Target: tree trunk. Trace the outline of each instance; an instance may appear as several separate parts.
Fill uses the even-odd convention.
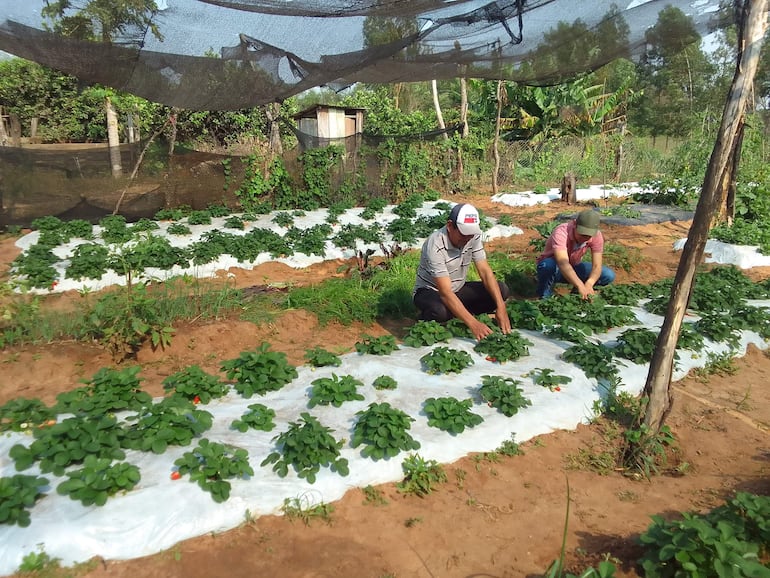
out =
[[[746,102],[757,67],[764,31],[765,14],[768,6],[768,0],[746,0],[741,15],[740,29],[743,42],[734,76],[726,102],[720,128],[709,163],[687,242],[683,250],[672,288],[670,300],[651,361],[643,395],[650,398],[644,413],[644,422],[654,434],[658,432],[671,408],[671,397],[670,386],[677,341],[682,320],[690,295],[696,268],[702,259],[712,217],[719,208],[719,182],[726,168],[739,126],[741,116],[746,107]]]
[[[113,177],[118,178],[122,176],[122,169],[120,149],[120,144],[118,130],[118,120],[116,112],[109,97],[105,97],[105,109],[107,122],[108,142],[111,168]]]
[[[431,87],[434,107],[436,114],[437,118],[437,122],[440,129],[445,131],[446,127],[441,108],[439,100],[438,90],[437,86],[437,82],[434,78],[431,82]],[[444,132],[443,135],[444,140],[447,140],[449,138],[446,132]]]
[[[503,81],[498,81],[497,88],[497,105],[495,129],[495,133],[493,143],[494,167],[493,173],[492,190],[493,194],[498,194],[498,178],[500,166],[499,141],[501,125],[502,97],[502,93]]]
[[[279,123],[280,115],[280,103],[275,102],[266,105],[265,110],[266,117],[268,121],[269,147],[271,158],[275,158],[282,155],[283,153],[282,143],[280,135],[280,127]]]
[[[460,122],[462,126],[461,133],[462,138],[467,138],[469,133],[469,127],[467,118],[468,116],[468,99],[467,82],[466,78],[462,77],[460,79],[460,95],[461,99],[460,104]]]
[[[8,134],[6,129],[5,118],[3,113],[3,109],[4,108],[0,107],[0,146],[7,146],[9,142]]]
[[[618,132],[620,136],[615,153],[615,173],[613,178],[617,182],[619,182],[621,178],[623,169],[623,147],[626,130],[626,122],[621,122]]]

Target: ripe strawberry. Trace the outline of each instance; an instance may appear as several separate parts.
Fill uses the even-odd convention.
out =
[[[178,471],[173,471],[170,476],[172,480],[177,480],[181,478],[181,473]]]

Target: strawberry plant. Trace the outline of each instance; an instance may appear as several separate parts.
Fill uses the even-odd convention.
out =
[[[619,374],[617,368],[613,364],[613,353],[612,349],[602,344],[597,344],[588,341],[571,346],[561,354],[562,359],[575,364],[583,370],[587,377],[594,377],[598,379],[604,379],[611,380]]]
[[[333,373],[331,377],[324,377],[311,381],[312,385],[308,407],[312,408],[318,405],[331,405],[335,407],[340,407],[345,401],[364,400],[364,396],[356,391],[358,387],[364,384],[350,375],[344,375],[340,377]]]
[[[209,412],[197,409],[191,401],[179,396],[173,396],[161,400],[144,408],[137,414],[127,418],[127,422],[133,422],[126,430],[126,435],[122,442],[123,447],[143,451],[150,451],[156,454],[163,454],[169,446],[188,446],[194,437],[199,436],[212,427],[213,417]]]
[[[171,235],[183,236],[191,234],[191,229],[186,225],[182,223],[171,223],[167,229],[167,233]]]
[[[246,408],[250,411],[243,413],[239,419],[236,419],[231,422],[231,428],[245,433],[249,428],[268,432],[273,430],[275,426],[273,419],[275,416],[275,411],[261,404],[251,404]]]
[[[419,497],[423,497],[429,494],[435,489],[438,484],[447,482],[446,473],[442,465],[435,460],[426,460],[418,454],[410,454],[402,463],[402,470],[405,476],[403,480],[395,485],[401,493],[413,494]]]
[[[103,245],[92,243],[78,245],[73,251],[69,265],[66,270],[65,278],[78,280],[83,279],[100,279],[107,271],[107,260],[109,252],[107,248]]]
[[[262,462],[262,466],[273,464],[272,468],[280,477],[284,477],[288,474],[288,470],[291,466],[300,478],[306,479],[309,483],[313,484],[321,467],[327,467],[343,476],[347,476],[349,472],[347,459],[340,457],[340,449],[343,445],[344,441],[337,441],[331,434],[331,429],[324,426],[313,416],[306,412],[302,412],[300,422],[291,422],[288,429],[274,438],[277,443],[278,449],[267,456]]]
[[[443,326],[451,332],[454,337],[461,338],[472,338],[472,336],[469,329],[466,324],[457,318],[452,318]]]
[[[473,404],[471,399],[460,401],[452,397],[442,397],[440,398],[429,398],[423,403],[423,408],[428,418],[428,425],[448,432],[454,434],[462,433],[466,428],[471,428],[482,423],[484,418],[469,411]]]
[[[734,318],[733,314],[718,311],[705,314],[695,323],[695,329],[704,336],[714,342],[724,342],[736,349],[740,338],[739,327],[741,322]]]
[[[104,367],[100,368],[90,380],[85,381],[86,386],[57,395],[57,402],[54,408],[57,413],[71,413],[77,415],[89,415],[98,416],[122,410],[137,410],[152,402],[152,396],[140,389],[141,378],[136,377],[142,367],[134,366],[124,368],[120,370]]]
[[[428,321],[419,320],[410,329],[403,341],[406,345],[413,347],[430,346],[440,342],[445,342],[454,336],[452,332],[444,326],[434,320]]]
[[[226,361],[221,365],[221,369],[226,372],[227,379],[234,380],[234,387],[239,394],[248,399],[255,394],[263,395],[267,392],[280,390],[284,385],[296,378],[298,374],[296,368],[288,363],[284,353],[269,351],[269,343],[263,343],[256,351],[242,352],[238,358]]]
[[[288,228],[294,225],[294,217],[291,213],[284,211],[279,211],[273,216],[272,221],[276,224],[281,227]]]
[[[44,424],[48,424],[54,419],[56,415],[54,411],[37,398],[30,399],[22,398],[17,398],[9,401],[0,407],[0,432],[7,431],[21,431],[29,427],[34,427]]]
[[[244,449],[229,445],[210,441],[205,438],[199,441],[198,445],[193,451],[187,452],[174,462],[181,475],[190,474],[190,482],[196,482],[200,488],[211,494],[213,500],[218,503],[226,501],[230,497],[231,484],[227,480],[237,478],[246,478],[255,474],[249,463],[248,452]]]
[[[536,368],[526,374],[528,376],[532,378],[533,382],[537,385],[548,388],[551,391],[560,391],[561,386],[571,382],[571,378],[568,376],[554,374],[553,370],[549,368]]]
[[[379,337],[375,337],[368,335],[364,335],[361,341],[355,343],[355,349],[360,354],[383,355],[388,355],[398,349],[398,345],[393,335],[388,334]]]
[[[41,489],[49,484],[48,479],[38,476],[17,474],[12,476],[0,478],[0,524],[16,524],[21,527],[26,527],[30,525],[31,520],[29,511],[44,494]]]
[[[484,375],[482,378],[482,384],[479,389],[479,393],[483,400],[491,406],[496,408],[507,417],[515,415],[519,410],[532,405],[530,400],[523,395],[523,391],[519,386],[521,381],[510,378],[506,378],[499,376]]]
[[[497,362],[514,361],[521,357],[529,354],[529,346],[533,345],[532,342],[525,338],[518,332],[514,330],[507,334],[499,332],[494,332],[481,340],[474,346],[474,350],[482,354],[486,354]]]
[[[52,284],[57,278],[57,272],[52,265],[60,261],[48,247],[38,243],[29,247],[29,249],[14,259],[12,263],[12,269],[16,275],[23,276],[30,287],[36,288],[47,289],[51,288]]]
[[[649,363],[655,350],[658,334],[646,328],[631,328],[622,332],[618,338],[618,346],[614,348],[617,355],[636,363],[641,364],[645,364]]]
[[[304,357],[310,365],[314,367],[335,366],[339,366],[343,363],[340,357],[320,347],[316,347],[313,349],[306,350]]]
[[[551,320],[541,311],[538,302],[523,300],[509,300],[506,306],[508,312],[512,327],[517,327],[523,329],[534,330],[538,331]]]
[[[680,576],[705,576],[764,577],[770,574],[766,564],[767,546],[770,536],[767,529],[770,525],[770,499],[766,496],[757,496],[739,491],[731,501],[704,514],[689,512],[683,512],[681,519],[667,520],[657,514],[652,516],[652,523],[638,539],[644,547],[644,554],[639,562],[646,576],[653,578],[672,578]]]
[[[362,457],[370,457],[374,460],[396,456],[400,451],[416,450],[420,448],[420,443],[413,439],[407,432],[415,420],[402,411],[393,408],[387,403],[371,403],[367,409],[356,413],[359,418],[356,422],[351,440],[351,446],[355,448],[362,444],[366,445],[361,452]]]
[[[567,341],[575,343],[580,343],[586,340],[587,336],[594,332],[588,327],[579,327],[567,324],[556,324],[554,325],[546,325],[543,329],[544,334],[553,339]]]
[[[396,389],[397,385],[397,381],[393,378],[389,376],[385,375],[381,375],[374,379],[372,384],[374,388],[379,390],[388,389]]]
[[[474,362],[469,353],[461,350],[452,349],[447,347],[439,346],[419,359],[425,367],[426,371],[431,374],[458,373],[464,369],[474,364]]]
[[[173,395],[182,397],[188,400],[199,399],[200,403],[207,404],[213,399],[225,396],[229,391],[229,387],[226,383],[221,382],[219,378],[204,371],[198,365],[192,365],[165,378],[162,383],[166,391],[173,390]]]
[[[125,458],[125,453],[121,448],[122,441],[125,436],[125,431],[119,427],[115,417],[106,415],[90,417],[77,417],[67,418],[51,426],[33,430],[34,441],[27,447],[21,444],[14,445],[9,452],[9,456],[15,460],[15,466],[18,472],[27,469],[39,461],[40,471],[44,473],[51,472],[61,477],[68,466],[81,463],[89,455],[104,458],[121,460]]]
[[[678,348],[684,349],[696,352],[702,351],[704,344],[704,338],[695,328],[694,323],[682,323],[677,343]]]
[[[57,486],[57,493],[61,495],[68,495],[74,500],[80,501],[84,506],[103,506],[109,497],[121,492],[130,491],[141,479],[139,468],[135,465],[124,462],[113,464],[110,458],[99,458],[93,455],[89,455],[84,459],[83,467],[66,473],[69,479],[62,482]]]
[[[237,229],[238,230],[243,230],[245,226],[242,218],[236,215],[232,215],[227,218],[223,224],[225,228]]]

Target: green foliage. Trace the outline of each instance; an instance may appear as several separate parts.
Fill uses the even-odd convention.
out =
[[[770,572],[760,556],[767,555],[767,545],[770,541],[770,499],[766,496],[757,496],[739,491],[728,503],[705,514],[683,512],[682,519],[668,521],[658,515],[652,515],[653,522],[640,537],[640,541],[645,548],[645,554],[639,561],[646,575],[651,578],[688,577],[707,576],[764,577],[770,576]]]
[[[229,386],[221,381],[218,377],[205,372],[198,365],[191,365],[163,379],[164,390],[168,391],[172,390],[175,396],[180,396],[190,401],[195,400],[206,405],[212,400],[226,395],[229,391]]]
[[[213,417],[211,413],[197,409],[192,402],[180,396],[172,396],[147,406],[136,414],[127,418],[128,426],[122,442],[123,447],[162,455],[171,446],[186,446],[190,444],[192,439],[199,436],[212,427]]]
[[[523,395],[523,390],[517,386],[521,385],[521,381],[511,378],[506,378],[499,376],[484,375],[482,378],[482,384],[479,389],[479,393],[482,399],[492,407],[496,408],[507,417],[514,416],[519,410],[532,405],[531,401]]]
[[[243,413],[239,419],[235,419],[231,423],[232,428],[241,432],[245,432],[252,429],[269,432],[275,428],[274,419],[275,415],[275,411],[261,404],[249,404],[247,412]]]
[[[171,223],[167,229],[167,233],[172,235],[183,236],[191,234],[191,229],[186,225],[182,223]]]
[[[54,409],[59,413],[71,413],[75,415],[98,416],[124,410],[139,410],[152,401],[151,396],[140,389],[141,379],[136,376],[142,368],[138,366],[131,366],[119,370],[107,367],[100,368],[91,379],[85,381],[86,386],[63,392],[57,395],[57,402]]]
[[[184,453],[182,457],[174,461],[181,475],[190,474],[190,481],[198,484],[200,488],[211,494],[213,500],[218,503],[226,501],[230,497],[231,483],[227,480],[237,478],[244,479],[255,474],[249,463],[248,452],[244,449],[226,444],[211,442],[205,438],[200,440],[197,447],[192,451]]]
[[[480,340],[474,347],[474,350],[487,355],[489,360],[501,363],[508,361],[514,361],[529,354],[529,346],[533,345],[532,342],[522,336],[518,331],[513,330],[509,333],[504,335],[500,332],[494,332]]]
[[[333,145],[323,148],[308,149],[299,157],[303,167],[303,180],[305,187],[305,191],[298,191],[294,200],[294,207],[306,210],[312,210],[322,206],[329,206],[331,198],[331,172],[341,160],[344,155],[344,148],[338,145]]]
[[[340,457],[340,450],[343,445],[343,441],[337,441],[331,434],[331,429],[324,426],[313,416],[306,412],[302,412],[298,422],[290,422],[289,429],[272,439],[277,442],[278,450],[271,453],[262,461],[261,466],[273,464],[273,470],[281,477],[286,477],[290,465],[295,470],[299,477],[305,479],[312,484],[316,482],[316,475],[322,467],[327,467],[345,477],[349,473],[348,460]]]
[[[623,466],[631,472],[643,476],[648,479],[654,474],[658,474],[661,468],[666,466],[668,461],[667,448],[676,448],[676,439],[668,426],[662,426],[658,432],[654,432],[645,423],[635,427],[631,427],[624,432],[626,444],[621,461]]]
[[[60,261],[48,247],[40,244],[31,245],[28,250],[16,257],[12,262],[11,266],[15,275],[21,276],[30,287],[42,289],[51,289],[53,284],[57,277],[57,272],[52,265]]]
[[[357,388],[364,383],[350,375],[345,375],[340,377],[333,373],[331,377],[325,377],[316,379],[311,382],[310,400],[307,407],[312,408],[318,405],[331,405],[335,407],[340,407],[344,402],[357,400],[361,401],[365,399],[363,395],[357,392]]]
[[[170,345],[174,329],[163,322],[164,316],[161,303],[149,296],[145,284],[131,284],[118,291],[105,293],[96,302],[90,315],[88,332],[106,346],[115,361],[119,362],[127,358],[135,356],[137,351],[147,342],[153,349]]]
[[[31,520],[29,511],[44,494],[41,489],[49,484],[48,479],[37,476],[17,474],[12,476],[0,478],[0,524],[16,524],[21,527],[30,526]]]
[[[65,274],[65,278],[78,280],[85,279],[100,279],[107,271],[109,250],[104,246],[97,244],[81,244],[74,249],[68,266]]]
[[[684,182],[678,177],[664,177],[662,178],[646,179],[640,180],[640,185],[646,190],[632,194],[632,198],[635,202],[639,202],[645,204],[651,204],[673,206],[688,209],[692,208],[700,193],[700,185],[695,182]]]
[[[398,349],[398,345],[393,335],[388,334],[377,337],[368,335],[364,335],[361,340],[355,343],[355,349],[360,354],[378,355],[381,356],[388,355]]]
[[[410,454],[402,463],[402,469],[405,476],[403,480],[396,484],[397,489],[402,493],[415,495],[419,497],[423,497],[431,493],[436,489],[438,485],[447,481],[447,477],[443,466],[435,460],[426,460],[418,454]]]
[[[431,398],[426,399],[423,405],[423,409],[428,417],[428,425],[448,432],[454,435],[463,432],[466,428],[471,428],[482,423],[484,418],[470,411],[473,404],[473,400],[469,399],[461,401],[451,397]]]
[[[375,389],[381,390],[385,389],[388,390],[392,389],[396,389],[397,383],[395,379],[389,376],[385,375],[381,375],[374,379],[372,384]]]
[[[475,363],[467,352],[446,347],[440,346],[433,349],[419,359],[429,374],[458,373]]]
[[[21,444],[14,445],[9,452],[9,456],[14,460],[18,472],[27,469],[38,461],[41,473],[52,473],[58,476],[64,475],[66,467],[82,463],[85,458],[90,455],[111,460],[121,460],[125,458],[125,453],[121,448],[121,441],[126,433],[118,426],[116,418],[105,415],[98,417],[77,417],[67,418],[49,427],[34,429],[33,433],[35,440],[27,447]]]
[[[246,351],[241,353],[238,358],[226,361],[221,364],[221,369],[226,372],[227,379],[234,381],[233,388],[246,399],[255,394],[263,395],[269,391],[277,391],[297,377],[297,370],[287,362],[285,353],[279,352],[272,352],[268,343],[263,343],[254,351]]]
[[[574,363],[583,370],[587,377],[593,377],[600,379],[612,380],[618,373],[617,367],[613,363],[613,353],[612,349],[600,343],[596,344],[587,341],[571,346],[562,353],[562,359],[570,363]]]
[[[317,518],[322,520],[327,523],[331,523],[331,515],[334,510],[334,506],[323,502],[316,504],[311,504],[306,496],[291,498],[285,498],[281,510],[289,520],[300,519],[306,526],[310,525],[312,520]]]
[[[412,347],[431,346],[437,343],[447,341],[453,337],[452,333],[444,326],[433,320],[429,321],[418,320],[410,329],[408,333],[403,340],[404,344]]]
[[[618,338],[618,345],[614,350],[616,354],[635,363],[642,364],[648,364],[650,361],[655,350],[658,334],[648,329],[642,328],[631,328],[622,332]]]
[[[526,375],[530,376],[535,384],[547,388],[551,391],[560,391],[561,387],[560,386],[571,382],[573,380],[568,376],[554,374],[553,370],[549,368],[535,368]]]
[[[141,477],[139,469],[136,465],[123,462],[115,464],[109,458],[99,458],[93,455],[89,455],[84,458],[83,467],[65,473],[69,479],[62,482],[57,486],[57,492],[61,495],[68,495],[74,500],[80,501],[84,506],[103,506],[108,498],[120,492],[128,491],[137,485]]]
[[[21,431],[28,428],[48,424],[55,416],[55,412],[39,399],[16,398],[8,401],[4,405],[0,406],[0,432],[9,431]]]
[[[343,363],[340,357],[318,346],[312,349],[306,350],[304,357],[310,365],[314,367],[335,366],[339,366]]]
[[[356,413],[357,419],[351,440],[351,446],[355,448],[362,444],[365,446],[360,453],[364,457],[370,457],[375,460],[393,457],[402,451],[416,450],[420,448],[420,443],[413,439],[407,432],[415,420],[402,411],[393,408],[387,403],[371,403],[367,409]]]

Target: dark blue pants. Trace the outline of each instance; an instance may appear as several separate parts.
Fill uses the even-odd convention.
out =
[[[466,283],[456,294],[468,311],[475,316],[484,313],[493,313],[496,309],[496,303],[481,281],[471,281]],[[417,291],[413,299],[414,304],[421,311],[417,319],[425,321],[434,320],[441,323],[448,321],[454,316],[443,303],[437,291],[431,289],[423,288]],[[510,295],[510,291],[505,283],[498,281],[503,301],[507,300]]]
[[[556,283],[566,283],[566,282],[554,258],[550,257],[541,261],[537,266],[537,296],[541,298],[545,298],[552,295]],[[600,286],[608,285],[613,282],[615,278],[615,274],[613,270],[606,266],[602,266],[602,271],[600,276],[595,285]],[[589,262],[582,262],[573,267],[579,278],[584,282],[589,278],[591,271],[593,265]]]

